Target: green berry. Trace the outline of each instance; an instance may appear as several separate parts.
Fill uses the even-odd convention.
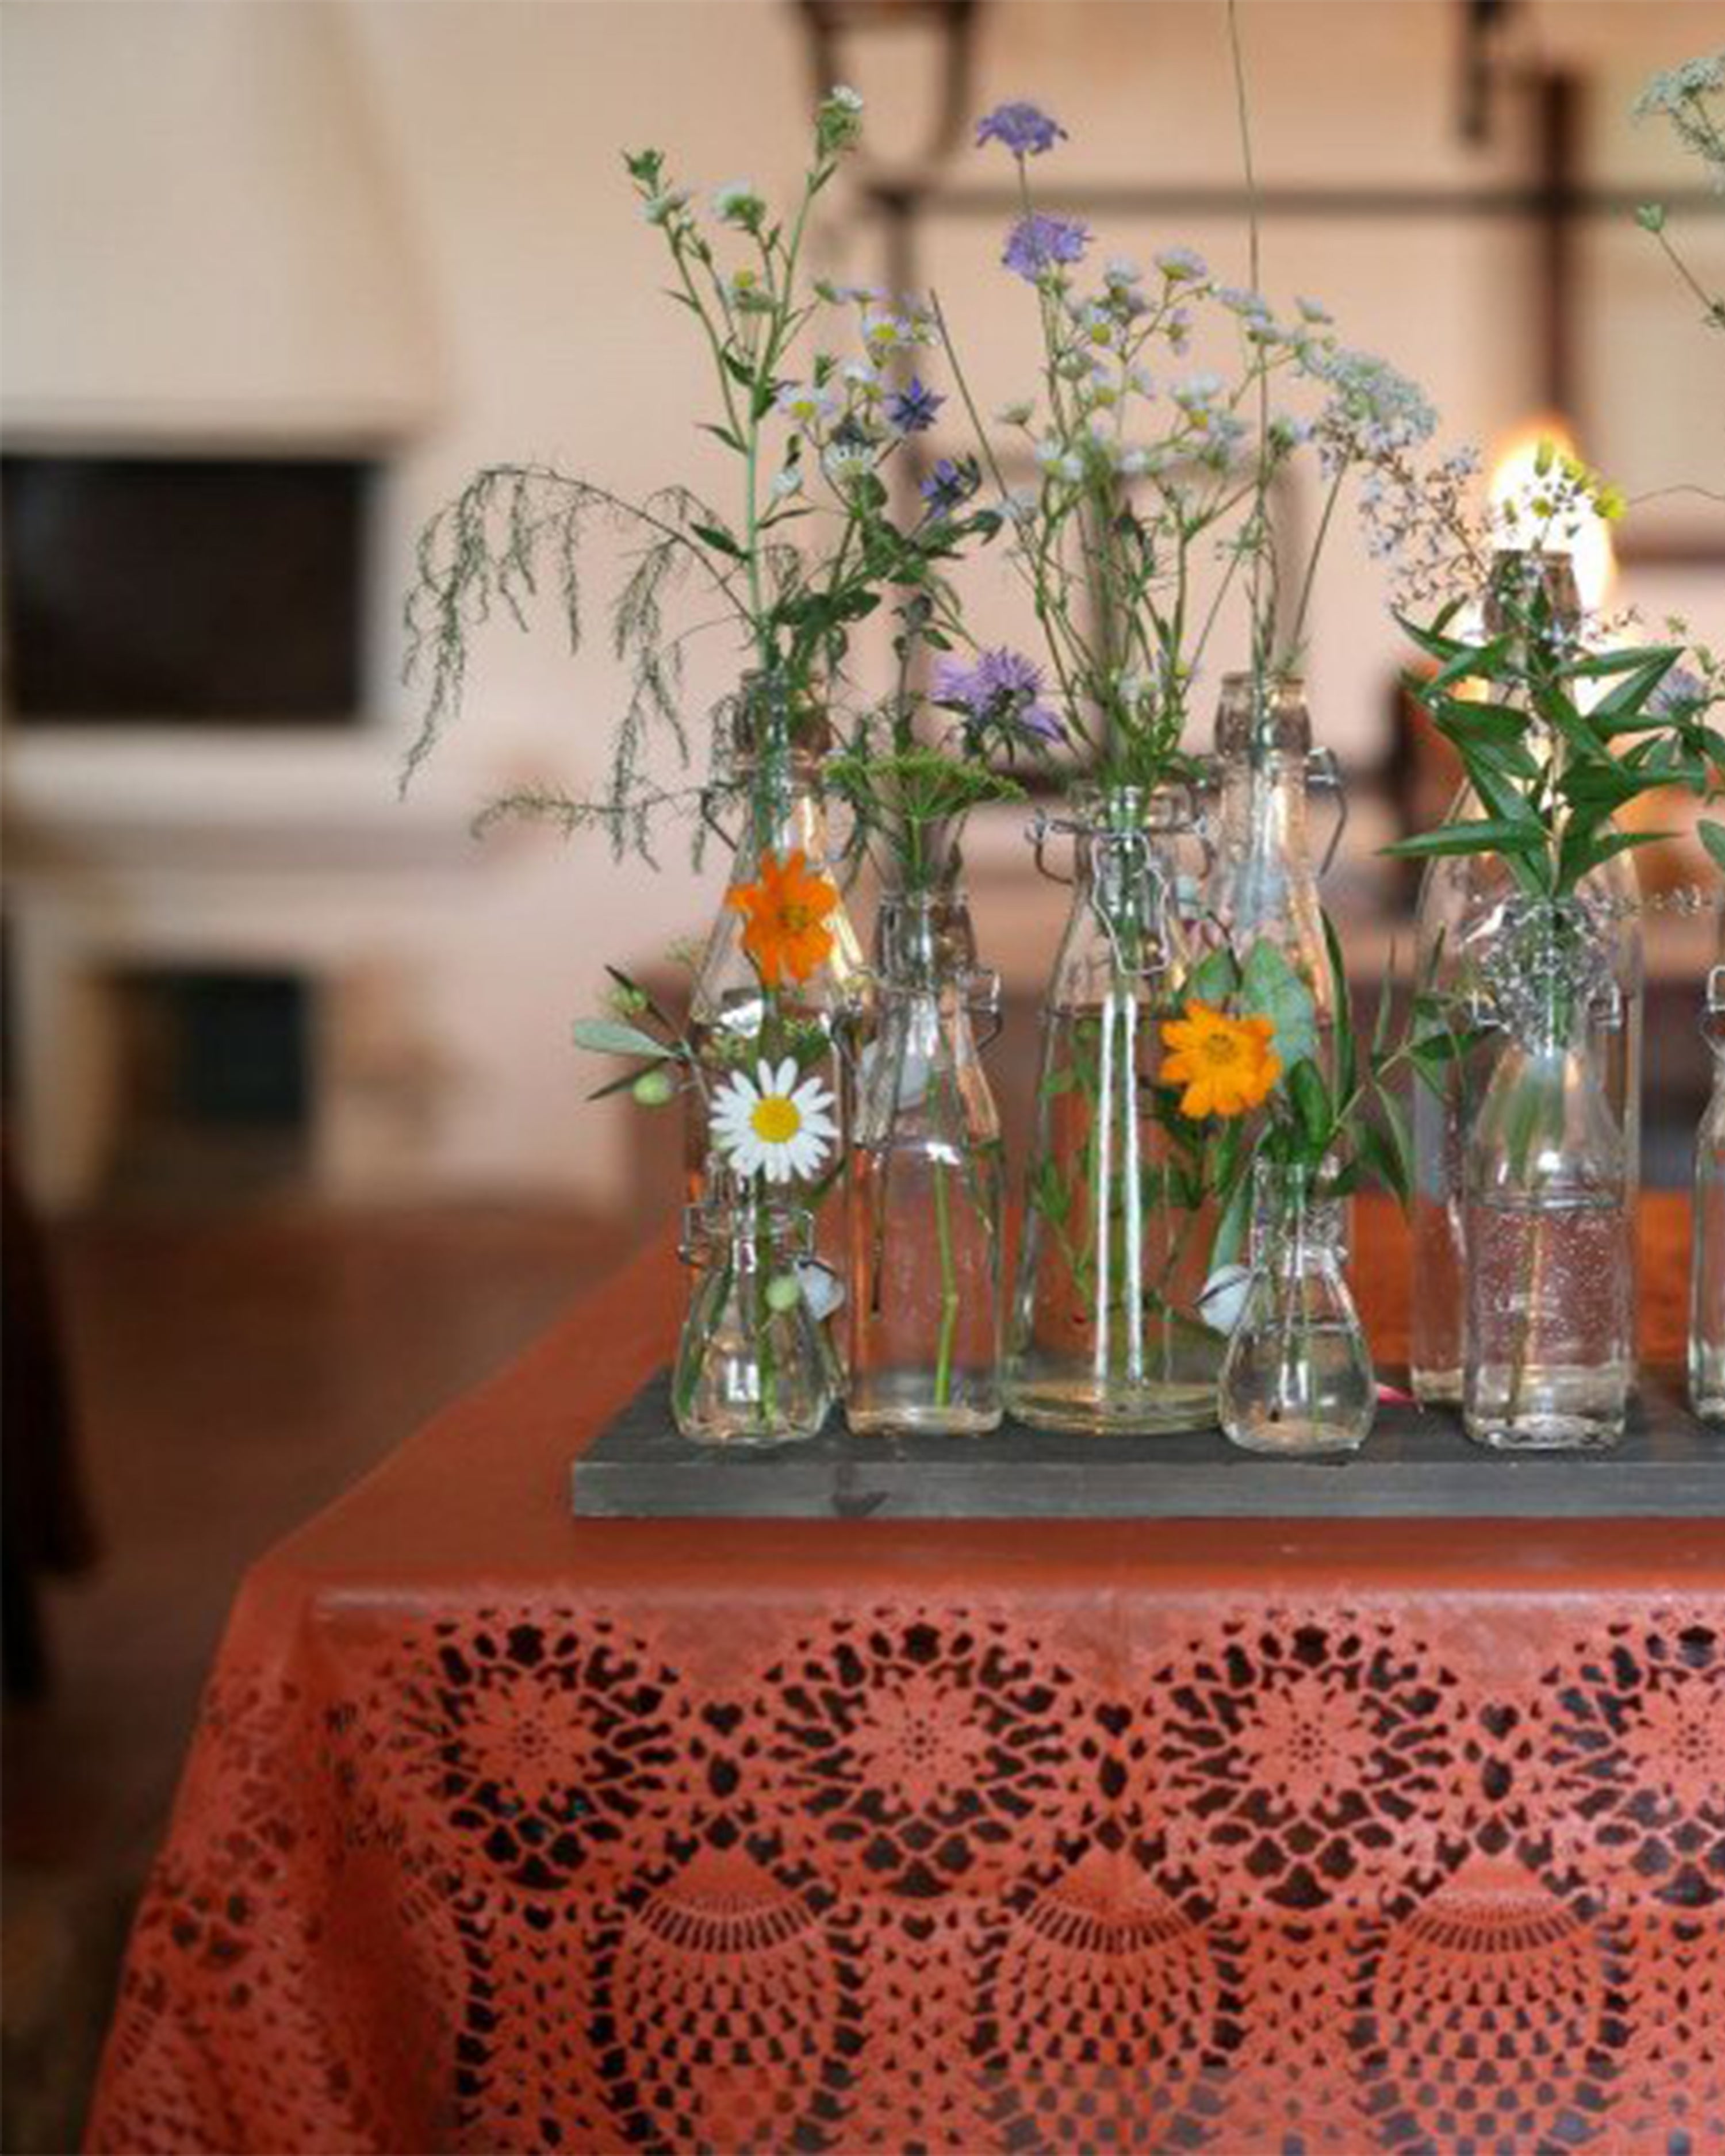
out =
[[[766,1301],[770,1310],[778,1314],[786,1314],[795,1308],[801,1297],[800,1284],[793,1274],[781,1274],[770,1280],[766,1290]]]
[[[675,1088],[670,1074],[662,1069],[655,1068],[643,1072],[635,1081],[632,1088],[633,1098],[641,1105],[651,1107],[665,1106],[673,1098]]]

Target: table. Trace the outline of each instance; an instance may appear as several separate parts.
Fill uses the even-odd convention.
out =
[[[1725,2145],[1725,1531],[1717,1522],[572,1522],[565,1511],[567,1460],[665,1352],[675,1288],[662,1251],[622,1274],[512,1369],[449,1412],[250,1574],[213,1676],[171,1831],[138,1916],[90,2132],[103,2150],[1148,2148],[1242,2151],[1705,2150]],[[1650,1348],[1671,1353],[1681,1295],[1682,1207],[1656,1200],[1646,1216]],[[1368,1210],[1362,1296],[1381,1353],[1399,1349],[1396,1229]]]

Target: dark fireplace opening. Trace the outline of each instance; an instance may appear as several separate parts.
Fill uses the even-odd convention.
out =
[[[314,1100],[314,990],[303,976],[283,972],[200,968],[152,969],[121,973],[113,982],[117,1024],[119,1081],[108,1194],[116,1198],[227,1198],[282,1190],[304,1182],[309,1172]]]
[[[9,454],[0,459],[6,536],[0,578],[13,717],[23,726],[191,724],[214,727],[348,725],[361,710],[367,524],[374,467],[356,459],[109,457]]]

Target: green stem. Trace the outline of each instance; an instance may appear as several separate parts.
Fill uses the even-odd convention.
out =
[[[937,1229],[942,1286],[941,1315],[935,1374],[934,1405],[943,1409],[950,1404],[952,1388],[952,1368],[959,1309],[959,1299],[952,1253],[947,1168],[938,1160],[934,1166],[934,1190]]]

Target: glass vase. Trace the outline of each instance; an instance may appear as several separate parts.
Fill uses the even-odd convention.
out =
[[[1467,1276],[1463,1340],[1463,1422],[1470,1438],[1497,1450],[1605,1450],[1622,1435],[1632,1376],[1633,1215],[1630,1207],[1628,1143],[1600,1056],[1593,1012],[1610,955],[1585,902],[1519,900],[1507,909],[1503,929],[1484,964],[1486,987],[1504,1037],[1468,1142],[1465,1166]]]
[[[860,948],[836,877],[838,906],[824,920],[832,940],[826,956],[807,979],[765,991],[742,942],[747,921],[732,896],[759,878],[762,855],[801,852],[812,871],[832,877],[835,860],[819,779],[826,721],[805,700],[799,702],[776,680],[752,675],[737,699],[725,790],[742,815],[726,892],[706,943],[690,999],[689,1037],[711,1080],[791,1056],[803,1076],[818,1075],[838,1104],[840,1133],[849,1126],[850,1039],[864,972]],[[712,1168],[705,1088],[685,1090],[685,1195],[696,1204],[706,1190]],[[834,1264],[842,1257],[844,1225],[837,1174],[812,1194],[822,1255]]]
[[[1687,1368],[1690,1400],[1695,1415],[1712,1426],[1725,1426],[1725,966],[1715,967],[1708,977],[1704,1031],[1713,1055],[1713,1081],[1711,1096],[1697,1133],[1693,1194],[1692,1284]]]
[[[831,1359],[803,1281],[814,1232],[808,1211],[767,1196],[757,1185],[731,1185],[721,1170],[703,1202],[687,1209],[682,1255],[695,1276],[673,1371],[673,1417],[683,1437],[709,1446],[773,1447],[814,1437],[822,1428],[832,1404]]]
[[[1458,1032],[1481,1029],[1470,1055],[1447,1061],[1437,1090],[1422,1082],[1413,1087],[1413,1270],[1417,1289],[1411,1305],[1410,1358],[1412,1389],[1423,1404],[1460,1405],[1462,1395],[1465,1284],[1468,1273],[1464,1180],[1466,1142],[1504,1041],[1494,1027],[1483,969],[1502,937],[1518,888],[1502,858],[1491,854],[1434,857],[1421,879],[1415,940],[1415,982],[1453,1011]],[[1644,966],[1638,879],[1631,857],[1625,851],[1594,869],[1580,886],[1595,914],[1595,937],[1609,957],[1589,1009],[1590,1053],[1625,1137],[1626,1189],[1631,1217],[1640,1181],[1640,1085]],[[1486,610],[1486,634],[1502,634],[1507,624],[1500,593],[1506,584],[1536,579],[1543,588],[1554,637],[1579,644],[1583,616],[1568,557],[1508,552],[1496,557]],[[1448,823],[1471,820],[1485,813],[1471,787],[1463,786],[1448,813]],[[1544,753],[1562,753],[1548,737]]]
[[[1244,1450],[1285,1457],[1325,1456],[1353,1452],[1363,1444],[1374,1419],[1377,1386],[1368,1347],[1346,1281],[1346,1205],[1325,1192],[1320,1173],[1260,1159],[1255,1169],[1250,1273],[1243,1306],[1226,1349],[1219,1385],[1219,1418],[1225,1436]]]
[[[972,1010],[998,1006],[998,983],[969,963],[968,911],[954,892],[927,892],[883,897],[877,927],[878,971],[872,998],[874,1036],[860,1059],[850,1152],[847,1420],[856,1435],[910,1431],[961,1435],[991,1430],[1001,1419],[1004,1170],[999,1118],[979,1056]]]
[[[1213,860],[1205,889],[1209,913],[1241,957],[1260,941],[1275,945],[1309,989],[1315,1003],[1324,1068],[1333,1037],[1335,993],[1326,943],[1317,884],[1346,828],[1346,810],[1339,771],[1329,752],[1312,749],[1311,722],[1302,681],[1291,678],[1270,682],[1248,673],[1230,673],[1223,680],[1210,769],[1216,801]],[[1309,797],[1315,788],[1332,793],[1340,811],[1322,864],[1314,862],[1310,838]]]
[[[1155,1432],[1212,1426],[1224,1337],[1199,1307],[1210,1268],[1215,1212],[1203,1186],[1201,1146],[1173,1111],[1172,1091],[1159,1091],[1163,1020],[1178,1015],[1191,958],[1178,910],[1178,848],[1194,834],[1189,802],[1178,791],[1114,787],[1076,796],[1071,819],[1039,829],[1038,850],[1049,828],[1076,839],[1076,872],[1072,906],[1045,1003],[1035,1122],[1009,1337],[1005,1397],[1017,1418],[1041,1427],[1108,1433]]]

